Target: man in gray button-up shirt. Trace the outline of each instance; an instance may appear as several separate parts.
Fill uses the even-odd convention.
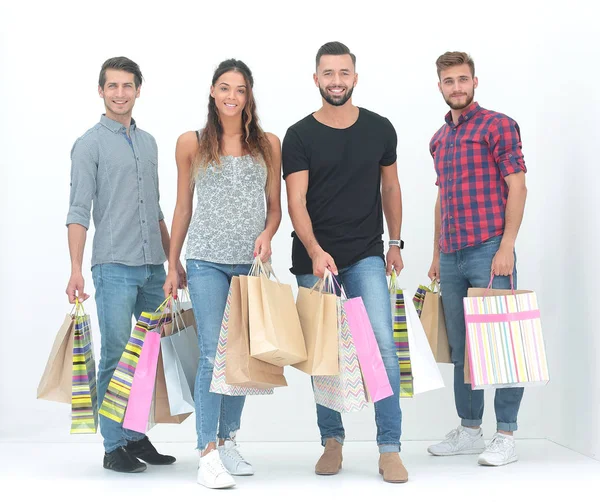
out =
[[[138,128],[132,117],[132,110],[141,88],[142,74],[137,64],[124,57],[108,59],[101,68],[98,90],[107,111],[100,121],[75,142],[72,151],[70,206],[67,218],[69,248],[71,257],[72,272],[66,292],[71,303],[87,300],[82,272],[83,253],[92,209],[95,231],[92,253],[92,272],[101,338],[101,353],[97,383],[98,404],[102,403],[112,376],[132,332],[132,318],[137,319],[143,311],[154,312],[164,299],[163,286],[166,279],[164,265],[169,246],[169,235],[159,203],[156,141],[150,134]],[[159,454],[144,434],[123,428],[121,424],[100,411],[100,426],[105,448],[104,467],[121,472],[141,472],[147,465],[138,459],[154,464],[167,464],[175,461],[174,457]],[[185,271],[179,263],[180,280],[186,285]]]

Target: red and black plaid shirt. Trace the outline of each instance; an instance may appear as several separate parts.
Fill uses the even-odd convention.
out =
[[[458,123],[454,125],[450,111],[445,118],[445,123],[436,133],[429,144],[437,175],[436,185],[440,186],[441,220],[440,250],[445,253],[455,252],[466,247],[477,245],[495,236],[503,234],[505,221],[505,211],[508,194],[508,187],[504,179],[508,175],[526,170],[523,156],[519,126],[514,120],[502,114],[482,108],[474,101],[460,116]]]

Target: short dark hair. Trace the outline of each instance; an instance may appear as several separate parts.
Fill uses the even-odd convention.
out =
[[[99,86],[103,89],[106,82],[106,70],[111,69],[124,71],[134,75],[134,80],[136,88],[137,88],[141,85],[143,78],[140,68],[135,62],[126,57],[114,57],[107,60],[102,65],[99,77]]]
[[[347,46],[340,42],[335,41],[333,42],[329,42],[321,46],[317,53],[316,58],[316,67],[318,68],[320,60],[323,55],[350,55],[353,65],[356,66],[356,57],[350,50]]]
[[[465,52],[453,51],[455,52],[447,52],[438,57],[436,61],[436,65],[438,77],[439,79],[441,75],[441,72],[451,67],[466,64],[470,67],[471,74],[473,78],[475,75],[475,65],[473,60],[470,55]]]

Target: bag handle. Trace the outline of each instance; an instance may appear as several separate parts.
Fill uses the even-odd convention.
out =
[[[492,289],[492,285],[495,275],[492,271],[491,275],[490,280],[485,292],[484,293],[484,297],[488,295],[490,290]],[[514,275],[510,274],[510,283],[512,295],[516,295],[514,288],[514,281],[513,276]]]

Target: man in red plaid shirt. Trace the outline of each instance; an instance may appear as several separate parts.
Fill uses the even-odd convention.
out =
[[[473,98],[478,84],[473,61],[468,54],[461,52],[447,52],[437,59],[438,87],[450,109],[445,118],[445,123],[433,136],[429,146],[437,175],[438,195],[435,208],[435,230],[433,259],[428,277],[440,281],[447,332],[455,369],[454,378],[455,405],[462,424],[447,435],[445,440],[428,448],[432,455],[480,454],[478,464],[498,466],[517,461],[513,433],[517,428],[517,416],[524,388],[504,388],[496,390],[495,403],[497,432],[486,447],[481,429],[484,406],[483,390],[472,390],[470,385],[464,383],[465,329],[463,301],[469,287],[487,287],[492,278],[492,288],[509,289],[511,275],[516,288],[515,243],[523,215],[526,197],[525,167],[518,124],[506,115],[481,108]]]

